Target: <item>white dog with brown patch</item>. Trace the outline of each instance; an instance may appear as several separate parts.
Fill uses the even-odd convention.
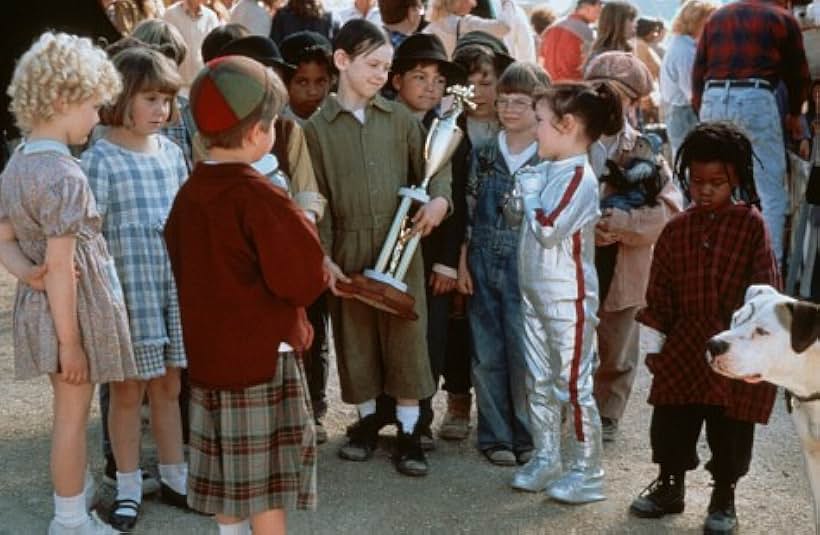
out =
[[[781,294],[769,285],[754,285],[747,289],[744,306],[734,313],[730,329],[720,333],[708,341],[706,357],[714,371],[731,378],[752,382],[765,381],[786,388],[787,404],[801,441],[814,501],[815,530],[820,535],[820,340],[820,306],[800,301]]]

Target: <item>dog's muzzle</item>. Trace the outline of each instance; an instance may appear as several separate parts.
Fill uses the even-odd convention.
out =
[[[714,359],[716,357],[726,353],[730,347],[729,343],[719,339],[713,338],[707,341],[706,346],[708,354]]]

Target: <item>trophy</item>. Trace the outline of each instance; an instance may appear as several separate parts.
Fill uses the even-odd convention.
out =
[[[415,300],[407,291],[407,286],[403,281],[421,238],[418,233],[413,233],[410,218],[410,211],[414,204],[423,205],[431,200],[426,190],[431,179],[450,159],[464,134],[455,123],[466,106],[474,110],[475,105],[470,100],[474,95],[472,86],[453,85],[446,90],[453,98],[453,105],[442,117],[434,120],[425,142],[424,151],[424,176],[419,186],[401,187],[398,194],[402,199],[374,267],[359,274],[350,275],[351,283],[337,282],[337,289],[371,306],[406,319],[416,320],[418,316],[414,310]]]

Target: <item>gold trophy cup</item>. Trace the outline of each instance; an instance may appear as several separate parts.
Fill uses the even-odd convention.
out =
[[[407,291],[407,286],[403,281],[421,238],[419,234],[413,233],[409,213],[415,202],[420,206],[429,202],[430,198],[426,190],[432,177],[448,162],[464,135],[456,122],[465,107],[474,108],[474,104],[470,100],[474,95],[472,86],[453,85],[447,89],[447,93],[453,96],[453,105],[442,117],[434,120],[425,142],[424,153],[424,177],[420,185],[400,188],[398,192],[401,200],[374,268],[350,276],[351,283],[336,282],[338,289],[371,306],[406,319],[416,320],[418,316],[414,310],[415,300]]]

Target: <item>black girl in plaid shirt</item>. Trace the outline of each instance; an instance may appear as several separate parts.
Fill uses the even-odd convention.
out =
[[[654,336],[645,361],[653,377],[648,403],[654,405],[650,430],[652,461],[660,466],[660,475],[632,503],[630,511],[638,517],[655,518],[684,511],[684,474],[698,466],[697,443],[704,422],[712,459],[705,466],[712,474],[714,484],[703,533],[733,533],[738,523],[733,500],[736,482],[749,471],[755,424],[768,422],[776,391],[770,384],[752,384],[719,376],[708,367],[704,356],[707,339],[729,326],[732,314],[743,302],[745,291],[750,284],[780,285],[780,277],[766,226],[758,208],[753,176],[753,149],[747,137],[731,123],[714,122],[699,124],[684,140],[675,163],[675,171],[692,205],[669,222],[656,243],[647,294],[647,306],[637,317]]]

